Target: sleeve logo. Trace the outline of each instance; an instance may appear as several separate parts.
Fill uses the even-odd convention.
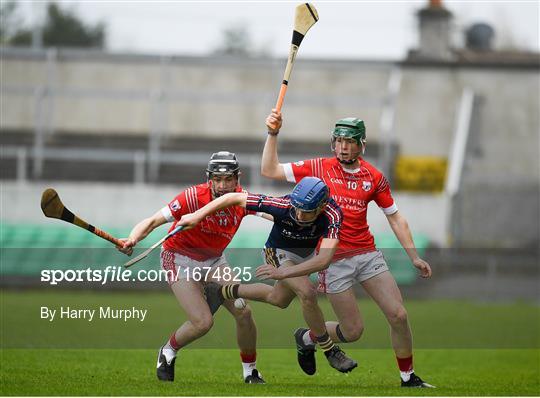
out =
[[[174,211],[177,211],[181,209],[181,205],[177,199],[176,199],[170,204],[170,208]]]
[[[293,164],[299,167],[303,166],[304,165],[304,161],[298,161]]]

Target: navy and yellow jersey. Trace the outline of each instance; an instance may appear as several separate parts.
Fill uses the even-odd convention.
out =
[[[266,248],[282,249],[296,254],[300,256],[305,257],[313,253],[317,246],[320,238],[338,239],[343,216],[340,208],[334,200],[330,198],[324,209],[313,223],[306,226],[299,225],[295,220],[294,215],[294,208],[291,203],[289,196],[277,197],[255,194],[248,194],[246,205],[247,210],[266,213],[272,215],[274,219],[274,224],[269,236],[265,245]]]

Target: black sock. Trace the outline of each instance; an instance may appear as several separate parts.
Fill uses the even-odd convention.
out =
[[[333,342],[330,338],[328,333],[326,332],[324,335],[320,336],[316,336],[316,341],[324,352],[331,350],[334,346]]]
[[[339,323],[336,327],[336,333],[341,342],[346,343],[348,342],[344,336],[340,328],[340,327]]]
[[[239,298],[238,295],[239,284],[229,284],[231,285],[226,285],[221,288],[220,291],[221,296],[225,299],[235,299]]]

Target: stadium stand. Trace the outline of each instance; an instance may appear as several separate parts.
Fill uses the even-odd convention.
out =
[[[3,279],[12,276],[19,276],[38,277],[41,269],[83,269],[88,266],[104,268],[108,265],[121,265],[126,261],[126,257],[119,253],[107,242],[96,237],[81,229],[70,227],[26,224],[20,225],[7,223],[2,225],[0,232],[0,246],[3,252],[2,265],[0,273]],[[262,263],[260,251],[267,237],[267,233],[258,233],[254,231],[239,231],[228,248],[227,255],[232,265],[239,267],[256,267]],[[385,251],[385,255],[399,284],[410,284],[414,282],[417,276],[415,271],[409,264],[406,254],[399,249],[399,243],[392,234],[376,235],[376,244]],[[414,238],[421,255],[429,244],[428,236],[418,235]],[[130,228],[107,228],[106,230],[114,236],[127,236]],[[136,266],[149,269],[155,265],[155,261],[146,261]]]

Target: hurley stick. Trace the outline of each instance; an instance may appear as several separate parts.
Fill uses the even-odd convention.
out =
[[[317,11],[313,5],[308,3],[303,3],[296,7],[292,40],[287,63],[282,83],[275,108],[280,111],[282,107],[284,98],[287,90],[289,80],[299,47],[303,39],[307,32],[319,19]]]
[[[50,188],[42,192],[41,205],[41,209],[46,217],[59,219],[84,229],[92,233],[101,238],[121,247],[123,242],[104,231],[90,224],[83,220],[66,208],[59,197],[58,193],[54,189]]]

